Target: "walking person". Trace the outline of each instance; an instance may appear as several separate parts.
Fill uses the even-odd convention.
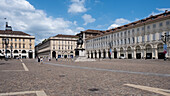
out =
[[[43,64],[43,59],[44,58],[40,57],[40,64]]]

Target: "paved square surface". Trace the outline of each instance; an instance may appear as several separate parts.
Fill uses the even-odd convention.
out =
[[[40,91],[44,94],[48,96],[90,96],[88,95],[95,96],[166,96],[170,95],[170,61],[156,60],[122,60],[119,59],[115,60],[106,60],[91,62],[84,62],[62,61],[54,61],[56,60],[48,61],[44,61],[44,64],[40,64],[35,60],[10,60],[6,61],[0,60],[0,96],[8,96],[2,94],[16,94],[13,96],[39,96],[35,93]],[[20,70],[22,71],[15,71]]]

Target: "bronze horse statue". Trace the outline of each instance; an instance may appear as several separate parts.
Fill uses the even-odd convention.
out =
[[[77,49],[79,46],[80,44],[80,48],[82,48],[83,42],[82,35],[80,33],[79,39],[77,41]]]

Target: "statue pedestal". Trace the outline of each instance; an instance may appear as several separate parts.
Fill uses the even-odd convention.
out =
[[[95,59],[88,59],[86,56],[86,52],[84,48],[79,48],[75,49],[75,56],[76,56],[74,61],[76,62],[80,62],[91,61],[95,61]]]

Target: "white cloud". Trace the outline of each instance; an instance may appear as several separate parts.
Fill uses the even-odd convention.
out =
[[[5,24],[5,21],[1,20],[4,18],[7,18],[7,20],[12,27],[14,31],[22,31],[32,35],[36,36],[36,44],[40,42],[40,40],[42,40],[51,36],[54,36],[58,34],[73,34],[77,33],[77,29],[75,28],[79,28],[76,21],[72,22],[67,20],[64,20],[64,18],[58,18],[48,17],[46,13],[42,10],[38,10],[34,8],[35,7],[28,2],[29,1],[23,0],[1,0],[0,7],[0,13],[4,13],[2,14],[0,14],[0,24]],[[4,27],[0,26],[0,29],[2,30],[6,29]]]
[[[109,26],[108,29],[116,28],[117,27],[121,25],[113,24]]]
[[[88,11],[87,10],[84,5],[85,1],[86,0],[71,0],[72,4],[69,6],[68,13],[80,13]]]
[[[130,23],[130,21],[126,19],[122,18],[118,18],[120,19],[116,19],[113,24],[108,27],[108,29],[111,29],[125,24]]]
[[[170,8],[156,8],[156,10],[165,12],[163,11],[168,10],[170,11]]]
[[[94,18],[91,17],[93,16],[86,14],[85,14],[81,17],[84,19],[85,23],[82,25],[88,25],[86,24],[91,23],[95,22],[96,19]]]
[[[170,11],[170,8],[157,8],[155,9],[159,12],[151,12],[153,13],[149,14],[148,18],[150,15],[157,15],[162,13],[166,11],[164,10],[166,10]]]

